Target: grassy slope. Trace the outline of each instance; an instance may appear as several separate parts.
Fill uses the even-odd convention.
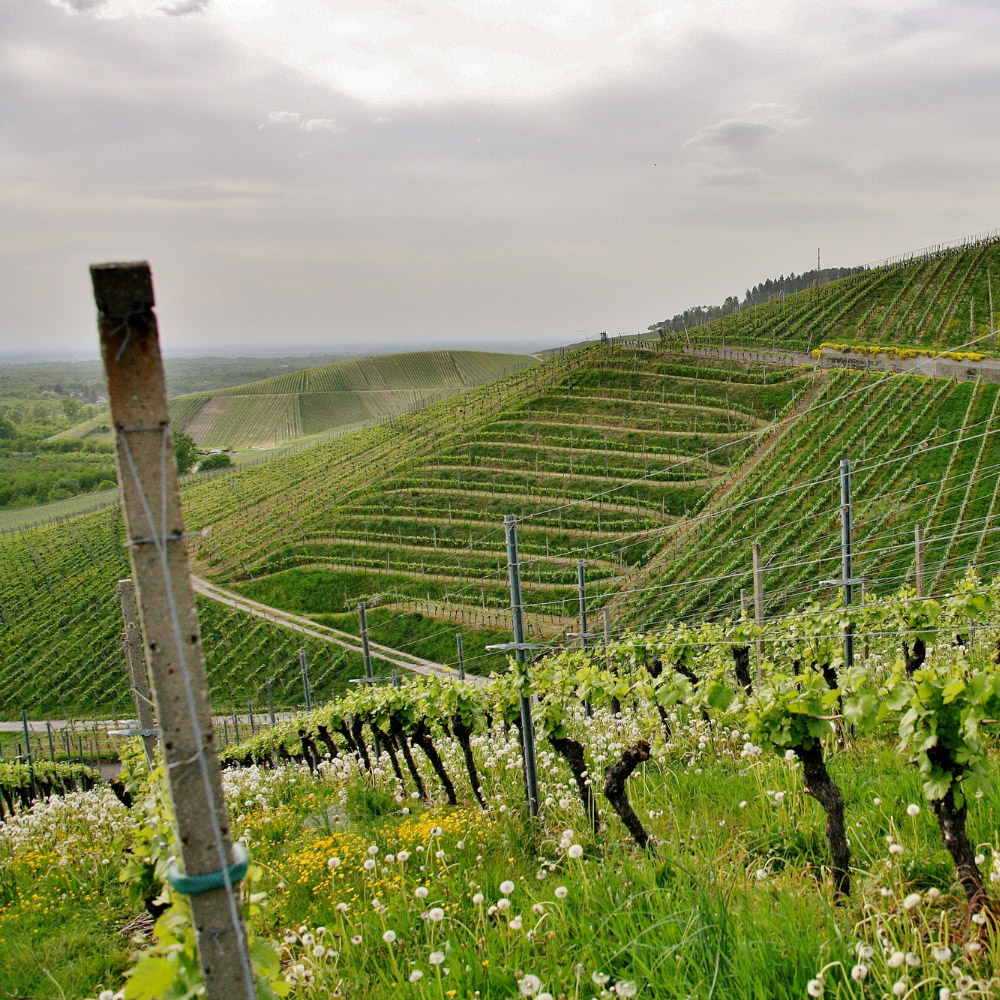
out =
[[[831,769],[844,794],[854,864],[852,900],[832,905],[821,809],[803,790],[799,766],[774,755],[744,758],[741,730],[720,726],[712,734],[697,720],[677,728],[671,749],[641,766],[629,783],[630,799],[656,843],[656,853],[637,850],[609,808],[605,833],[593,839],[562,760],[540,747],[542,816],[529,822],[524,815],[517,740],[496,735],[475,742],[481,779],[494,808],[484,815],[476,806],[454,741],[435,737],[463,805],[444,809],[440,786],[420,761],[434,803],[395,799],[396,786],[386,765],[374,782],[356,773],[344,782],[333,767],[312,775],[303,767],[226,774],[235,836],[249,844],[270,901],[251,918],[255,933],[290,942],[292,959],[316,970],[315,988],[384,1000],[405,996],[475,996],[497,1000],[519,995],[515,970],[535,974],[553,995],[597,997],[592,974],[638,983],[637,997],[723,997],[727,1000],[800,1000],[809,982],[828,962],[826,996],[869,1000],[890,995],[893,983],[906,980],[912,1000],[931,1000],[964,973],[985,979],[995,975],[996,935],[984,932],[981,955],[962,952],[968,921],[930,808],[908,815],[906,805],[922,803],[919,775],[886,740],[859,739],[831,755]],[[121,807],[106,790],[77,803],[57,801],[14,850],[0,838],[5,893],[0,899],[0,964],[11,996],[55,997],[54,978],[70,998],[119,987],[130,944],[119,929],[140,911],[118,881],[119,861],[133,831]],[[601,712],[592,722],[575,721],[571,735],[584,741],[596,770],[640,736],[630,714],[615,725]],[[993,783],[970,806],[970,835],[989,855],[994,852],[1000,793]],[[872,946],[865,983],[850,980],[859,942]],[[321,936],[334,953],[315,959],[311,945],[286,928]],[[586,850],[578,860],[557,846],[565,829]],[[342,802],[347,824],[324,822],[330,802]],[[896,949],[919,956],[918,968],[887,961]],[[427,960],[446,940],[448,959],[438,972]],[[955,960],[935,961],[931,948],[945,940]],[[512,902],[509,914],[485,912],[504,894]],[[380,847],[376,870],[364,869],[370,843]],[[425,971],[425,982],[408,986],[410,964]],[[923,895],[915,910],[901,904],[911,891]],[[426,918],[431,905],[444,908],[441,924]],[[387,927],[399,937],[392,949],[383,944]],[[995,985],[966,995],[995,996]],[[902,855],[889,854],[887,841],[902,845]],[[414,893],[420,885],[429,889],[425,904]],[[519,932],[507,922],[517,915],[524,921]],[[57,862],[69,850],[72,865]],[[350,902],[344,917],[335,907]]]

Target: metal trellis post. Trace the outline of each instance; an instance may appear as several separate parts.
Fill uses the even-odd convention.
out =
[[[916,523],[914,531],[915,553],[915,581],[917,597],[922,599],[925,595],[924,560],[925,544],[923,534],[923,526]]]
[[[118,580],[117,589],[125,627],[125,650],[136,714],[148,767],[152,768],[156,743],[156,735],[146,662],[143,651],[134,587],[131,579]]]
[[[504,520],[507,546],[509,581],[516,661],[522,665],[526,664],[525,636],[523,618],[523,609],[517,539],[517,520],[515,515],[507,514]],[[522,745],[524,753],[526,794],[530,816],[537,815],[539,802],[535,753],[535,741],[530,699],[522,690],[520,698]]]
[[[308,663],[305,649],[300,649],[298,654],[299,660],[300,671],[304,692],[306,712],[311,711],[312,703],[310,684],[308,670]]]
[[[763,609],[764,601],[762,555],[760,542],[754,542],[752,549],[753,572],[754,610],[755,624],[761,629],[763,625]],[[764,645],[762,637],[758,637],[756,641],[756,689],[760,690],[762,675],[762,664],[764,656]]]
[[[841,515],[842,538],[841,542],[843,593],[845,606],[850,608],[853,598],[852,511],[851,490],[851,465],[849,459],[842,459],[840,463]],[[853,667],[854,657],[853,627],[849,623],[844,630],[844,652],[845,666],[848,670]]]
[[[579,602],[580,637],[582,650],[587,650],[589,645],[587,618],[587,608],[585,574],[585,563],[584,559],[578,559],[577,564],[578,596]],[[587,717],[592,717],[592,707],[589,699],[584,699],[584,706]]]
[[[363,648],[364,665],[366,678],[370,681],[374,677],[368,630],[366,611],[366,603],[363,601],[358,603],[357,610],[359,615],[361,635]]]

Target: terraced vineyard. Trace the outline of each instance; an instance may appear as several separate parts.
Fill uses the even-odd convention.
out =
[[[744,438],[789,409],[812,387],[812,376],[795,369],[773,370],[733,363],[599,350],[545,367],[518,392],[495,402],[475,421],[463,410],[466,426],[454,426],[449,405],[431,414],[422,454],[401,458],[374,480],[364,474],[356,486],[332,487],[329,471],[318,464],[295,488],[311,501],[299,509],[294,528],[275,540],[250,527],[267,521],[275,499],[241,505],[240,526],[228,525],[198,543],[199,554],[221,575],[262,601],[291,601],[297,611],[335,611],[317,589],[316,575],[368,574],[369,596],[390,607],[414,601],[444,602],[459,620],[486,622],[509,603],[501,514],[519,516],[526,599],[545,608],[550,632],[572,623],[576,607],[577,557],[586,557],[588,580],[607,591],[650,558],[656,544],[634,545],[621,554],[610,547],[622,532],[656,531],[701,508],[719,481],[754,444]],[[237,552],[230,542],[237,534],[245,541]],[[310,586],[296,585],[308,571]]]

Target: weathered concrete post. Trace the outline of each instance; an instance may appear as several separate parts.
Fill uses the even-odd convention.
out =
[[[152,709],[152,702],[145,659],[133,584],[131,578],[118,581],[118,592],[125,628],[125,653],[140,731],[148,767],[152,767],[157,737]]]
[[[204,662],[190,578],[174,452],[149,266],[145,263],[92,265],[91,271],[114,433],[117,472],[154,704],[161,735],[168,784],[175,811],[179,850],[186,875],[197,878],[203,891],[188,890],[207,1000],[257,1000],[244,926],[227,810],[222,790]]]

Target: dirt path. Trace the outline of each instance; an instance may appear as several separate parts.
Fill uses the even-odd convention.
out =
[[[192,577],[192,584],[196,592],[207,598],[272,622],[277,625],[363,655],[363,648],[359,637],[315,622],[307,618],[289,613],[249,599],[196,577]],[[427,676],[439,676],[454,677],[457,672],[448,666],[371,641],[370,646],[372,658],[388,663],[392,666]],[[473,681],[484,682],[486,678],[468,673],[467,678]]]

